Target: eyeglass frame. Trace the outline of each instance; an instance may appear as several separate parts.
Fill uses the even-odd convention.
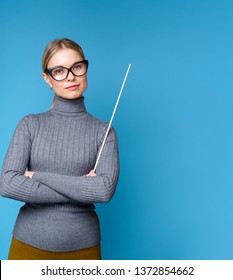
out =
[[[51,68],[47,68],[45,69],[45,73],[50,75],[54,80],[60,82],[58,81],[62,81],[65,80],[68,76],[70,72],[75,76],[81,77],[82,76],[86,74],[88,69],[89,61],[87,60],[84,60],[76,62],[69,68],[62,66],[58,66]],[[57,68],[60,68],[58,67],[66,68],[64,69],[68,70],[67,75],[64,79],[60,80],[55,79],[52,74],[52,71]],[[86,71],[85,73],[81,75],[77,75],[73,73],[72,69],[76,64],[80,64],[78,63],[84,63],[86,66]]]

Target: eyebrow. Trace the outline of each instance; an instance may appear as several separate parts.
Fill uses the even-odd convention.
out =
[[[55,69],[61,67],[68,68],[72,68],[75,64],[83,62],[85,60],[80,60],[82,61],[77,61],[73,63],[70,67],[66,67],[62,65],[55,66],[53,67],[47,68],[48,70]]]

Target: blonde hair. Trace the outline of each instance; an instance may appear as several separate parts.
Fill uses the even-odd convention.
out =
[[[44,72],[47,68],[49,62],[53,55],[62,49],[71,49],[77,51],[81,56],[83,60],[85,60],[85,56],[83,51],[80,45],[79,45],[75,42],[71,40],[66,38],[61,38],[63,39],[56,39],[49,43],[46,47],[43,54],[42,61],[42,68]],[[52,107],[53,105],[56,97],[55,95],[52,103]]]

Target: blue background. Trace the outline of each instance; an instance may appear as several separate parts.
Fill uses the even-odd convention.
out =
[[[0,26],[1,42],[0,46],[1,76],[0,111],[0,165],[2,163],[14,130],[20,119],[27,114],[47,111],[51,105],[53,94],[41,78],[41,58],[45,45],[55,38],[67,37],[79,42],[91,64],[88,75],[89,87],[85,94],[87,110],[102,120],[109,121],[128,64],[133,63],[113,124],[118,132],[121,164],[121,172],[117,191],[114,199],[110,203],[97,206],[102,228],[102,250],[104,259],[233,259],[233,131],[232,127],[233,113],[233,16],[233,2],[224,0],[154,0],[80,1],[76,0],[36,1],[8,1],[0,1]],[[19,208],[22,203],[0,197],[0,259],[6,259],[11,239],[11,234]]]

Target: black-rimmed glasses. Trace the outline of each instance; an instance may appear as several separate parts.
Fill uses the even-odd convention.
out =
[[[65,80],[68,76],[70,71],[74,76],[81,76],[85,74],[86,74],[88,67],[88,60],[84,60],[82,61],[76,62],[69,68],[67,68],[63,66],[57,66],[53,68],[46,69],[45,72],[46,73],[50,75],[54,80],[59,81]]]

